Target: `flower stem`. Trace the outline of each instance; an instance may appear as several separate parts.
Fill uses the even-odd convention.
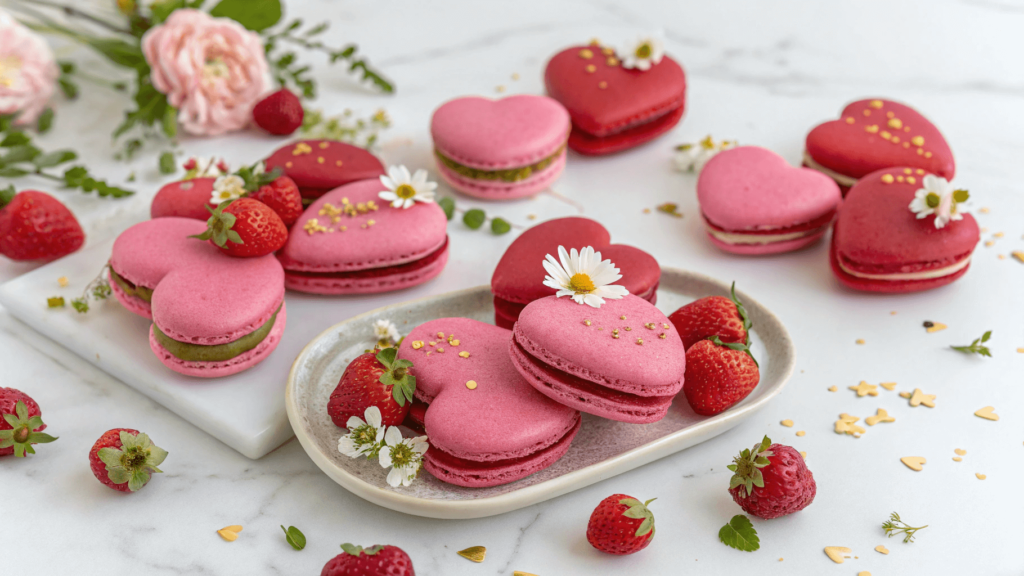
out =
[[[56,9],[61,11],[70,18],[80,18],[86,20],[111,31],[116,32],[121,34],[132,35],[131,31],[119,27],[114,24],[83,11],[73,6],[63,4],[49,0],[17,0],[21,2],[30,3],[35,6],[41,6]],[[15,7],[16,10],[23,8]]]

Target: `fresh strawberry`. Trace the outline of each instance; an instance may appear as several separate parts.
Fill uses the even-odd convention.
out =
[[[58,200],[43,192],[28,190],[16,194],[12,185],[0,191],[0,253],[13,260],[52,260],[74,252],[83,245],[85,238],[84,232],[74,215]]]
[[[344,552],[330,560],[322,569],[321,576],[416,576],[410,557],[401,549],[391,545],[377,545],[367,549],[347,543],[341,545]]]
[[[735,282],[733,282],[731,297],[713,296],[699,299],[678,309],[668,317],[678,332],[687,350],[695,343],[712,336],[718,336],[723,343],[745,343],[749,345],[749,330],[751,325],[745,309],[735,294]]]
[[[396,359],[397,352],[396,348],[387,348],[378,352],[371,352],[360,355],[347,366],[337,386],[330,396],[327,408],[332,421],[339,427],[345,427],[352,416],[363,418],[367,408],[374,405],[381,410],[383,426],[397,426],[405,419],[411,407],[417,381],[412,371],[412,362],[402,359]]]
[[[281,89],[269,95],[255,105],[253,109],[253,118],[256,125],[271,134],[278,135],[290,135],[301,126],[304,118],[304,111],[300,100],[296,95],[286,88]]]
[[[158,467],[164,460],[168,453],[152,443],[147,435],[132,429],[119,428],[107,431],[96,441],[89,453],[90,466],[96,478],[105,485],[115,490],[126,492],[136,492],[148,483],[152,473],[163,472]]]
[[[202,240],[208,240],[229,256],[240,257],[258,257],[273,253],[283,247],[288,237],[288,230],[279,216],[267,205],[250,198],[242,198],[221,203],[216,209],[211,210],[211,216],[208,221],[208,228],[204,233],[192,237]]]
[[[709,339],[699,341],[687,350],[683,391],[691,407],[697,414],[710,416],[721,413],[742,400],[755,388],[759,381],[759,367],[745,344],[735,343],[723,343],[716,335]]]
[[[591,515],[587,530],[587,539],[594,548],[610,554],[625,555],[637,552],[647,547],[653,538],[655,531],[653,514],[647,507],[654,499],[641,502],[635,498],[622,494],[614,494],[601,501]]]
[[[286,227],[290,228],[296,222],[303,211],[302,197],[298,188],[294,181],[285,175],[275,179],[271,183],[260,186],[256,191],[249,194],[250,197],[267,205],[281,218]]]
[[[763,440],[752,449],[744,449],[728,468],[735,473],[730,480],[729,491],[737,504],[748,513],[764,519],[772,519],[802,510],[812,502],[816,494],[816,485],[812,474],[798,451],[791,447],[772,443],[766,435]]]
[[[0,441],[0,457],[13,454],[17,457],[23,457],[27,454],[36,454],[31,445],[36,444],[53,442],[57,438],[41,432],[46,428],[41,418],[41,411],[38,405],[31,397],[17,389],[0,387]]]

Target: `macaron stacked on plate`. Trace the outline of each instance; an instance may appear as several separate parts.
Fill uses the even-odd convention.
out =
[[[285,271],[285,283],[289,290],[328,295],[379,293],[401,289],[424,283],[440,274],[448,260],[447,220],[444,211],[434,202],[410,202],[409,208],[396,208],[378,195],[386,188],[379,179],[374,178],[345,185],[324,195],[310,205],[291,229],[287,245],[277,254]]]
[[[454,188],[469,195],[487,199],[512,199],[535,194],[547,188],[562,172],[566,159],[566,142],[571,126],[569,116],[564,107],[557,102],[544,96],[520,95],[496,100],[478,97],[457,98],[442,105],[433,114],[431,125],[435,156],[441,176]]]
[[[568,143],[570,148],[582,154],[599,155],[626,150],[651,140],[671,129],[682,117],[685,105],[686,77],[680,65],[661,51],[660,42],[643,39],[626,54],[618,53],[611,48],[593,44],[568,48],[552,57],[545,68],[545,84],[548,94],[565,106],[571,116],[573,127]]]
[[[204,232],[206,225],[198,220],[172,217],[148,220],[129,228],[115,240],[110,260],[111,288],[116,298],[130,311],[153,320],[149,334],[150,347],[159,360],[171,370],[191,376],[212,378],[230,375],[247,369],[261,362],[277,347],[286,325],[287,315],[284,300],[284,273],[276,259],[271,255],[255,258],[234,258],[226,255],[208,242],[188,237]]]
[[[782,157],[767,149],[754,146],[744,146],[723,151],[712,158],[701,170],[697,185],[697,194],[709,239],[722,250],[738,254],[758,255],[792,251],[814,243],[825,234],[835,217],[842,200],[839,188],[830,178],[814,170],[790,166]]]
[[[549,399],[528,384],[513,366],[508,354],[511,331],[466,318],[441,318],[418,326],[407,335],[399,347],[398,357],[412,362],[416,375],[416,399],[427,406],[421,418],[431,446],[424,456],[424,468],[440,480],[465,487],[488,487],[513,482],[548,467],[566,453],[582,422],[579,412]]]
[[[292,179],[299,188],[300,192],[307,203],[336,188],[352,182],[378,177],[385,174],[384,166],[376,157],[365,149],[338,141],[328,140],[301,140],[281,147],[265,160],[265,167],[268,172],[280,167],[284,175]]]
[[[622,278],[620,282],[629,292],[652,303],[656,303],[661,270],[656,260],[646,252],[628,245],[612,244],[609,232],[598,222],[580,216],[551,220],[537,225],[521,234],[508,248],[498,263],[492,276],[491,289],[494,296],[495,324],[511,329],[524,307],[535,300],[555,294],[555,289],[544,285],[545,271],[542,264],[547,254],[556,254],[559,246],[563,246],[568,250],[590,246],[600,253],[602,259],[610,259],[619,267]]]
[[[852,103],[844,108],[839,119],[826,122],[814,128],[807,136],[803,164],[825,174],[841,185],[844,194],[862,177],[883,168],[906,167],[917,169],[951,180],[955,175],[955,162],[951,151],[943,135],[928,119],[909,106],[885,99],[864,99]]]
[[[972,215],[963,213],[959,202],[966,200],[966,191],[956,191],[945,181],[918,168],[896,167],[877,171],[861,178],[848,194],[835,225],[831,245],[831,267],[838,280],[846,286],[858,290],[893,293],[921,291],[949,284],[967,273],[973,251],[980,239],[979,227]],[[953,217],[946,221],[942,213]]]

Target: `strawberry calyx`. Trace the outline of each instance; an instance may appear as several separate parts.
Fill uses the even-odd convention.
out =
[[[0,209],[7,205],[13,200],[17,193],[13,185],[6,186],[6,188],[0,189]]]
[[[633,519],[642,519],[643,521],[638,527],[634,535],[636,537],[640,537],[650,533],[652,538],[655,530],[653,513],[648,509],[648,505],[657,498],[650,499],[645,502],[641,502],[634,498],[626,498],[619,501],[620,504],[627,506],[627,510],[623,512],[623,516]]]
[[[98,457],[106,466],[108,478],[116,484],[128,483],[129,490],[133,492],[142,488],[150,479],[152,473],[163,473],[158,467],[169,454],[164,450],[153,444],[147,434],[143,433],[136,435],[126,431],[120,431],[119,436],[122,448],[105,447],[98,451]]]
[[[404,406],[407,401],[412,403],[416,387],[416,379],[408,370],[414,366],[411,361],[403,359],[397,359],[397,348],[385,348],[376,355],[376,359],[382,364],[385,369],[384,373],[379,377],[379,382],[387,386],[392,386],[392,395],[399,406]]]
[[[358,557],[360,554],[364,554],[372,556],[378,554],[383,549],[383,545],[376,545],[365,549],[361,546],[355,545],[349,543],[345,543],[340,545],[344,552],[350,555]]]
[[[739,486],[746,487],[746,494],[743,490],[739,491],[740,496],[745,498],[751,494],[754,487],[764,487],[763,475],[761,469],[767,467],[770,463],[768,457],[774,455],[769,449],[772,443],[766,435],[761,442],[757,444],[751,449],[745,449],[733,460],[733,464],[726,467],[735,473],[730,480],[730,490]]]
[[[258,162],[251,166],[242,166],[235,174],[243,180],[245,190],[250,193],[257,191],[263,186],[271,184],[278,178],[283,175],[283,171],[280,167],[276,167],[269,172],[264,171],[264,167],[263,162]]]
[[[212,214],[207,222],[208,229],[201,234],[189,236],[189,238],[194,238],[202,240],[212,240],[215,245],[222,248],[226,246],[229,241],[236,244],[245,244],[241,237],[236,231],[232,229],[238,218],[233,214],[224,212],[224,209],[233,203],[233,199],[219,204],[216,208],[210,208],[207,204],[206,209]]]
[[[721,346],[734,350],[745,352],[754,362],[759,369],[759,364],[750,351],[749,345],[744,343],[725,343],[721,341],[719,337],[716,335],[708,338],[712,343]]]
[[[731,289],[730,299],[736,307],[741,319],[746,336],[746,340],[745,344],[749,347],[750,343],[750,330],[752,326],[752,322],[751,322],[743,304],[736,295],[735,288],[735,280],[732,284]]]
[[[29,417],[27,407],[23,401],[19,400],[16,404],[14,414],[3,414],[3,419],[13,428],[9,430],[0,430],[0,449],[13,447],[15,457],[24,457],[28,454],[35,454],[32,445],[52,442],[58,439],[46,433],[34,431],[44,425],[40,416]]]

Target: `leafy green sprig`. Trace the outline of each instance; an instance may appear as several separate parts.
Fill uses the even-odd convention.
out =
[[[502,235],[511,231],[513,225],[504,219],[499,217],[488,218],[485,212],[481,209],[476,208],[465,211],[457,208],[454,200],[450,197],[442,197],[436,202],[444,211],[447,218],[450,222],[458,211],[463,213],[462,220],[467,227],[474,230],[480,229],[486,222],[490,221],[490,229],[493,235]]]
[[[987,357],[992,357],[989,347],[982,345],[990,339],[992,331],[990,330],[984,333],[980,338],[973,340],[971,344],[966,346],[951,346],[952,349],[967,354],[978,354]]]
[[[720,541],[729,546],[738,550],[750,552],[760,549],[759,538],[757,533],[749,519],[744,515],[735,515],[731,520],[720,529],[719,534]]]
[[[79,313],[87,313],[90,309],[89,303],[90,299],[97,301],[106,300],[112,293],[108,278],[108,273],[109,265],[105,265],[97,276],[87,285],[83,291],[82,296],[71,300],[72,307]]]
[[[898,534],[905,534],[903,543],[910,543],[914,541],[915,533],[920,530],[928,527],[928,525],[917,527],[911,527],[902,521],[898,513],[893,512],[888,520],[883,523],[882,527],[888,537],[892,537]]]
[[[385,110],[380,109],[367,119],[355,118],[352,111],[347,109],[341,115],[325,116],[321,110],[305,108],[301,130],[304,136],[311,139],[323,139],[336,140],[369,149],[376,144],[380,132],[391,126],[391,121]]]

